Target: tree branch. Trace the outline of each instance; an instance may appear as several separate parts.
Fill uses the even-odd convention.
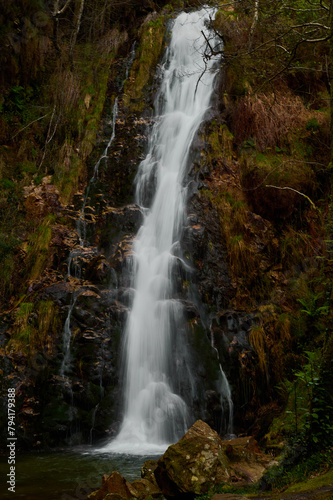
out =
[[[314,203],[308,196],[301,192],[293,188],[289,187],[282,187],[271,185],[265,185],[266,188],[274,188],[280,190],[289,190],[294,192],[306,198],[310,203],[312,207],[316,210],[318,210],[318,209]]]
[[[41,120],[47,116],[48,116],[49,113],[48,113],[44,115],[43,116],[38,118],[34,120],[24,127],[19,130],[16,134],[12,136],[12,140],[13,139],[20,133],[34,123]]]

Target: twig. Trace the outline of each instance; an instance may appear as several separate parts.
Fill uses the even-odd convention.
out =
[[[314,203],[308,196],[301,192],[293,188],[289,187],[280,187],[272,185],[265,185],[265,187],[276,188],[274,189],[283,190],[289,190],[294,192],[306,198],[310,203],[312,207],[316,210],[318,210],[318,209]]]
[[[41,120],[47,116],[48,116],[49,113],[46,114],[41,117],[34,120],[24,127],[20,129],[17,133],[12,136],[12,140],[13,139],[20,133],[34,123]]]

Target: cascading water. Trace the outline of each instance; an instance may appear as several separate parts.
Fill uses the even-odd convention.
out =
[[[112,133],[105,149],[102,155],[94,167],[93,174],[88,184],[80,213],[76,226],[77,232],[79,239],[79,245],[74,248],[70,253],[67,265],[67,273],[65,279],[68,280],[72,275],[79,280],[81,277],[81,273],[80,256],[84,255],[86,236],[86,228],[85,213],[89,192],[92,185],[95,181],[97,177],[101,161],[108,157],[108,151],[115,137],[115,130],[118,111],[118,101],[116,97],[114,104],[112,115]],[[64,327],[63,336],[63,360],[60,369],[60,376],[64,377],[69,370],[71,358],[70,348],[72,335],[70,325],[72,313],[78,293],[73,293]]]
[[[204,49],[209,32],[207,22],[214,12],[211,8],[192,13],[181,13],[174,22],[170,44],[166,54],[162,70],[162,84],[155,103],[156,121],[149,138],[147,156],[140,164],[136,180],[136,198],[144,214],[144,222],[138,233],[133,246],[132,265],[134,297],[124,333],[124,415],[119,435],[102,450],[119,453],[142,454],[159,453],[185,433],[189,424],[188,409],[185,399],[191,400],[195,392],[195,378],[186,364],[187,354],[181,339],[185,334],[182,305],[176,294],[172,278],[182,258],[175,255],[183,229],[186,190],[183,186],[184,178],[189,161],[189,151],[194,136],[210,105],[216,72],[217,58],[203,60]],[[212,39],[211,45],[219,43]]]

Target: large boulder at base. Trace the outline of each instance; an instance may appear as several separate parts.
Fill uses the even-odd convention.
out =
[[[218,434],[202,421],[198,420],[178,443],[171,445],[157,462],[157,466],[154,472],[157,482],[164,495],[178,498],[190,494],[202,494],[207,492],[213,484],[220,484],[228,481],[230,477],[228,469],[229,461],[223,449],[223,444],[221,439]]]

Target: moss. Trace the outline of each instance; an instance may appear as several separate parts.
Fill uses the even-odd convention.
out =
[[[78,189],[80,174],[86,165],[84,163],[77,154],[73,151],[69,158],[70,164],[69,171],[58,172],[57,176],[54,180],[56,181],[56,185],[60,188],[61,198],[62,203],[67,204],[71,199],[73,195]]]
[[[195,352],[197,353],[198,359],[197,363],[203,365],[205,372],[205,376],[208,381],[209,387],[212,387],[215,381],[219,380],[220,374],[220,369],[218,361],[216,356],[211,346],[209,341],[205,330],[202,325],[197,322],[197,320],[193,320],[187,324],[190,332],[190,336]]]
[[[216,161],[220,160],[224,160],[231,161],[233,154],[233,142],[234,138],[233,135],[228,128],[226,124],[219,125],[212,123],[209,127],[209,131],[208,135],[206,139],[209,145],[209,149],[207,153],[207,159],[210,163],[214,160]]]
[[[60,320],[58,316],[58,311],[55,304],[52,300],[44,300],[39,302],[37,307],[38,313],[38,344],[39,349],[43,349],[48,348],[50,351],[58,334],[61,330],[61,324]]]
[[[333,484],[333,468],[327,472],[323,474],[318,475],[318,476],[307,479],[307,480],[291,486],[283,492],[286,493],[297,493],[316,490],[324,486]],[[330,497],[332,496],[332,492],[329,493]]]
[[[15,318],[11,334],[11,338],[6,348],[12,352],[22,351],[30,355],[40,352],[48,351],[50,353],[54,347],[55,339],[61,330],[61,326],[58,315],[58,311],[55,304],[52,300],[42,301],[37,303],[31,302],[24,302],[27,298],[23,296],[23,301],[17,308],[15,314]]]
[[[165,30],[164,22],[166,17],[163,15],[157,17],[152,21],[146,22],[143,26],[139,45],[136,57],[132,66],[129,77],[125,83],[123,100],[124,106],[128,108],[132,111],[138,113],[142,112],[144,105],[144,91],[151,80],[160,57],[163,46],[163,42]]]
[[[300,154],[291,156],[289,155],[275,154],[269,151],[264,153],[255,151],[243,151],[241,162],[241,182],[247,196],[248,203],[253,209],[257,213],[266,218],[273,221],[279,218],[289,218],[303,201],[305,196],[311,197],[315,187],[315,175],[311,166],[305,162]],[[298,191],[304,195],[299,194],[295,191]]]
[[[46,266],[49,254],[49,245],[51,240],[52,234],[52,229],[51,225],[55,222],[56,217],[53,215],[47,215],[43,221],[37,229],[36,232],[31,235],[29,242],[27,260],[28,264],[28,268],[30,268],[30,279],[33,280],[37,279]]]
[[[11,338],[6,348],[10,351],[18,351],[29,352],[29,348],[30,338],[33,328],[31,324],[29,324],[29,319],[34,307],[33,303],[29,302],[23,302],[16,311],[15,315],[15,319],[13,329],[11,334]]]

